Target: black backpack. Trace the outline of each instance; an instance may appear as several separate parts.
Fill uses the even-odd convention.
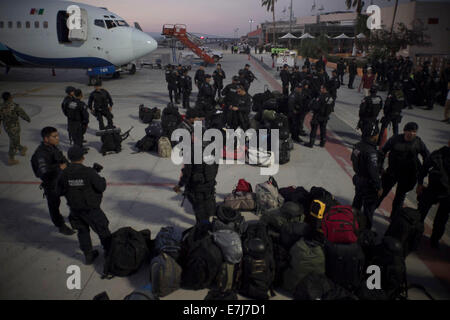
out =
[[[102,144],[100,152],[104,155],[109,152],[114,152],[118,153],[122,151],[121,145],[122,139],[120,133],[120,131],[114,130],[108,130],[108,132],[101,136],[101,140]]]
[[[157,143],[158,139],[156,137],[152,136],[146,135],[135,144],[135,146],[139,151],[140,152],[144,152],[157,151]]]
[[[325,244],[325,263],[326,275],[335,283],[343,287],[352,291],[353,290],[360,287],[363,277],[365,263],[364,262],[364,253],[358,243],[344,244],[333,243],[326,241]]]
[[[281,113],[277,113],[275,117],[275,120],[272,121],[270,125],[270,129],[279,129],[279,138],[280,140],[284,140],[288,139],[290,134],[289,127],[289,120],[287,116]]]
[[[138,232],[130,227],[124,227],[111,234],[111,246],[106,257],[102,278],[111,278],[114,276],[128,276],[138,271],[142,264],[148,257],[150,252],[149,246],[150,242],[150,230],[145,230]]]
[[[243,236],[243,252],[241,285],[239,293],[252,299],[265,300],[269,298],[268,294],[269,290],[273,297],[274,295],[272,287],[275,276],[275,265],[272,242],[268,232],[268,226],[260,222],[248,223],[247,227]]]
[[[224,229],[229,229],[234,231],[238,233],[238,234],[242,234],[244,225],[244,219],[240,211],[221,205],[217,205],[216,212],[217,219],[213,217],[212,227],[213,231]]]
[[[289,141],[287,140],[280,140],[280,144],[279,149],[280,150],[279,157],[279,164],[285,164],[289,162],[290,160],[290,154]],[[280,132],[281,134],[281,129]]]
[[[139,118],[142,122],[146,124],[150,123],[155,119],[159,119],[161,115],[160,110],[157,108],[156,107],[152,108],[145,107],[142,103],[139,107]]]
[[[280,244],[288,251],[296,242],[302,238],[310,239],[312,235],[312,229],[310,225],[304,222],[291,222],[291,223],[283,225],[281,229],[280,236]]]
[[[336,284],[325,276],[325,275],[313,272],[311,272],[302,279],[297,286],[294,295],[294,300],[357,300],[357,297],[348,291]]]
[[[164,109],[162,113],[161,124],[163,132],[163,136],[165,136],[169,138],[170,139],[173,132],[179,125],[182,121],[181,115],[180,115],[177,107],[171,106],[169,106]]]
[[[398,240],[402,245],[404,252],[405,257],[413,251],[417,250],[420,244],[424,230],[424,224],[421,218],[421,214],[418,210],[406,207],[404,207],[396,211],[388,228],[384,236],[389,236],[394,238]]]

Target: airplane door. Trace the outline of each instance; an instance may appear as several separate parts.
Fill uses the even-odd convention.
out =
[[[75,12],[75,14],[72,13],[70,17],[68,18],[72,20],[72,21],[76,27],[77,28],[70,29],[69,32],[69,40],[74,41],[85,41],[87,40],[88,32],[88,17],[87,12],[86,10],[82,8],[78,8],[80,12]]]

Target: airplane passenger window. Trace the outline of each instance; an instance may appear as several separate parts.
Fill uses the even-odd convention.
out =
[[[119,26],[123,26],[127,27],[129,26],[127,22],[123,20],[115,20],[116,24]]]
[[[13,26],[13,25],[12,21],[9,21],[8,24],[8,28],[12,28]]]
[[[105,22],[107,26],[108,30],[109,29],[116,27],[116,23],[115,25],[114,21],[110,20],[105,20]]]
[[[34,28],[39,28],[39,21],[35,21],[34,26],[36,27]]]
[[[43,26],[46,30],[48,27],[48,21],[44,21]]]
[[[28,21],[26,21],[26,28],[29,29],[30,27],[30,22]]]
[[[21,28],[21,23],[19,20],[17,23],[17,28]]]
[[[105,28],[105,24],[103,20],[97,19],[94,21],[94,25],[95,25],[99,27]]]

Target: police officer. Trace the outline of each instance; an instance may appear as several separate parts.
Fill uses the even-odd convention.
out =
[[[239,85],[237,88],[237,94],[235,98],[228,107],[228,109],[226,112],[226,123],[229,128],[235,129],[240,128],[245,131],[249,128],[250,124],[249,115],[251,111],[252,99],[243,86]]]
[[[183,73],[184,71],[181,81],[182,102],[182,106],[187,109],[191,108],[190,107],[190,97],[192,90],[192,80],[190,76],[188,74],[188,70],[184,68]]]
[[[0,123],[3,122],[3,127],[9,138],[8,165],[15,165],[19,163],[19,162],[15,157],[16,152],[19,151],[21,156],[26,156],[27,147],[20,145],[20,126],[19,117],[28,122],[32,120],[18,104],[14,103],[12,96],[9,92],[3,92],[2,96],[3,102],[0,108]]]
[[[182,90],[182,78],[184,73],[184,69],[182,65],[180,64],[179,64],[176,71],[177,81],[176,99],[176,101],[179,101],[181,96]]]
[[[239,77],[239,84],[243,86],[246,92],[248,92],[249,88],[250,88],[250,84],[247,79],[245,75],[245,73],[244,69],[240,69],[238,73]]]
[[[173,103],[173,99],[175,94],[175,103],[177,104],[179,103],[177,93],[178,75],[171,65],[169,65],[165,73],[166,79],[166,81],[168,85],[168,87],[170,102]]]
[[[399,82],[395,82],[393,88],[393,89],[388,95],[384,104],[383,113],[384,115],[381,120],[381,124],[382,124],[380,132],[383,133],[390,123],[392,123],[393,133],[394,135],[398,135],[398,126],[401,121],[402,117],[401,113],[402,109],[404,109],[406,105],[405,100],[401,86]]]
[[[219,165],[214,162],[210,164],[206,159],[202,157],[202,164],[194,164],[194,152],[191,152],[191,163],[185,163],[183,167],[181,177],[177,185],[173,189],[176,193],[180,193],[181,188],[185,187],[184,195],[190,202],[194,211],[197,225],[208,225],[210,216],[215,214],[216,208],[216,196],[215,192],[216,178]],[[191,150],[194,150],[194,135],[192,135],[192,146]]]
[[[419,174],[418,185],[416,190],[418,197],[418,208],[421,214],[423,221],[434,203],[439,205],[433,224],[433,229],[430,239],[431,247],[439,248],[439,241],[442,237],[445,231],[446,224],[448,220],[450,211],[450,140],[448,140],[448,145],[440,149],[433,152],[424,163],[423,167]],[[428,175],[428,186],[424,187],[423,180]]]
[[[98,235],[104,250],[105,254],[109,251],[111,240],[111,234],[108,227],[109,222],[104,213],[100,207],[103,193],[106,188],[106,180],[97,173],[96,169],[84,166],[83,149],[78,146],[73,146],[68,151],[68,156],[71,163],[64,169],[58,182],[58,190],[61,196],[65,196],[70,209],[69,220],[73,228],[78,231],[77,234],[81,251],[84,253],[86,265],[91,265],[100,253],[96,250],[93,250],[90,234],[90,227]],[[101,170],[101,166],[96,165],[97,170]]]
[[[69,103],[73,101],[74,97],[74,92],[77,89],[71,86],[67,86],[65,92],[66,92],[66,96],[65,96],[61,105],[63,113],[67,118],[67,110]],[[69,124],[68,122],[67,129],[69,133],[69,143],[72,144],[73,140],[70,134],[69,129]]]
[[[418,125],[413,122],[408,122],[404,128],[404,133],[390,138],[382,148],[383,158],[389,153],[389,166],[382,176],[382,186],[383,192],[377,203],[377,208],[389,193],[393,186],[397,184],[396,194],[392,204],[392,208],[391,217],[402,206],[407,193],[413,189],[416,184],[421,166],[418,156],[420,153],[423,162],[429,157],[429,152],[422,140],[417,135]]]
[[[66,225],[64,219],[59,210],[60,202],[60,196],[57,190],[57,182],[61,173],[67,166],[68,162],[67,160],[57,146],[59,143],[59,135],[56,128],[52,127],[46,127],[41,130],[42,142],[36,150],[31,159],[32,168],[36,177],[40,178],[42,182],[41,186],[44,190],[44,194],[47,199],[48,207],[52,222],[59,230],[59,232],[65,235],[71,235],[76,233]]]
[[[243,70],[244,72],[244,77],[248,83],[248,87],[246,88],[246,92],[249,92],[249,89],[252,83],[256,78],[252,71],[250,69],[250,65],[248,64],[246,64]]]
[[[205,81],[205,75],[204,66],[202,65],[201,64],[199,68],[196,72],[194,77],[194,81],[198,89],[199,87],[200,89],[201,83],[202,85]]]
[[[83,141],[83,128],[88,125],[89,119],[89,115],[85,104],[82,100],[83,97],[81,89],[77,89],[74,94],[74,98],[66,107],[66,115],[68,119],[68,130],[69,134],[72,138],[74,145],[82,147]]]
[[[104,131],[105,127],[103,117],[107,118],[107,125],[109,129],[114,127],[112,119],[113,119],[113,114],[111,113],[112,109],[113,103],[112,99],[108,91],[102,88],[102,82],[99,78],[95,84],[95,90],[90,94],[88,102],[88,107],[97,119],[99,123],[99,129]]]
[[[290,79],[289,66],[286,64],[284,64],[282,69],[280,72],[280,78],[282,82],[282,86],[283,90],[282,89],[283,95],[289,95],[289,87]]]
[[[217,67],[213,74],[214,86],[215,91],[217,94],[218,98],[220,98],[222,93],[223,85],[223,80],[227,77],[223,69],[222,71],[221,64],[217,64]]]
[[[291,88],[291,94],[297,87],[297,85],[301,83],[302,79],[302,75],[299,70],[299,67],[295,65],[293,70],[290,76]]]
[[[344,61],[341,57],[337,64],[337,75],[340,81],[340,84],[343,85],[344,85],[344,81],[343,80],[345,73],[346,66]]]
[[[290,125],[291,133],[293,141],[298,142],[302,142],[298,135],[307,135],[303,128],[303,124],[305,117],[308,112],[307,95],[303,92],[303,88],[302,84],[298,83],[294,91],[289,98],[289,113]]]
[[[402,81],[400,85],[396,83],[394,83],[393,90],[398,90],[399,85],[403,90],[405,104],[408,108],[409,109],[413,109],[412,104],[416,103],[417,97],[417,92],[416,85],[414,81],[411,77],[409,73],[404,73]]]
[[[349,79],[348,88],[350,89],[354,89],[353,87],[353,83],[355,78],[357,74],[357,68],[356,61],[354,58],[349,62],[348,67]]]
[[[337,91],[340,87],[340,82],[336,70],[333,70],[332,73],[332,78],[326,82],[328,87],[328,91],[335,101],[337,97]]]
[[[312,98],[317,98],[320,94],[320,90],[321,86],[323,83],[323,77],[319,74],[321,73],[317,72],[314,65],[312,65],[312,70],[310,80],[310,84],[311,94]]]
[[[436,70],[434,69],[433,69],[427,79],[426,84],[426,101],[427,106],[424,110],[433,110],[434,105],[436,96],[436,93],[439,87],[439,76]]]
[[[327,91],[326,87],[322,84],[320,91],[320,96],[311,101],[310,105],[313,115],[311,121],[311,125],[310,142],[305,146],[313,148],[317,132],[317,128],[320,127],[320,135],[321,141],[320,146],[324,148],[326,141],[326,126],[330,115],[334,107],[334,101]]]
[[[365,130],[365,126],[371,127],[373,122],[375,122],[383,106],[382,99],[377,93],[377,86],[372,86],[369,91],[370,92],[370,96],[364,98],[360,104],[359,113],[359,120],[358,124],[357,129],[361,129],[363,133]]]
[[[353,201],[352,207],[360,211],[362,207],[365,220],[365,229],[370,230],[373,223],[373,215],[377,205],[378,198],[382,193],[380,173],[380,160],[379,153],[377,150],[377,144],[379,136],[378,122],[372,122],[370,125],[365,127],[365,131],[363,131],[361,141],[355,145],[351,157],[355,174],[353,178],[353,182],[355,186],[355,195]]]
[[[205,77],[205,82],[201,83],[199,89],[199,91],[197,97],[198,100],[202,99],[206,101],[209,104],[214,105],[215,103],[215,93],[214,89],[210,83],[212,78],[210,74],[206,74]]]

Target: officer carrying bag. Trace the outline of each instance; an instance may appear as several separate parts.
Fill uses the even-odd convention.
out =
[[[115,276],[120,276],[122,277],[130,275],[138,271],[143,262],[149,255],[148,241],[150,237],[150,232],[147,230],[139,232],[136,231],[130,227],[125,227],[118,230],[111,235],[111,246],[106,258],[102,278],[111,278]]]

